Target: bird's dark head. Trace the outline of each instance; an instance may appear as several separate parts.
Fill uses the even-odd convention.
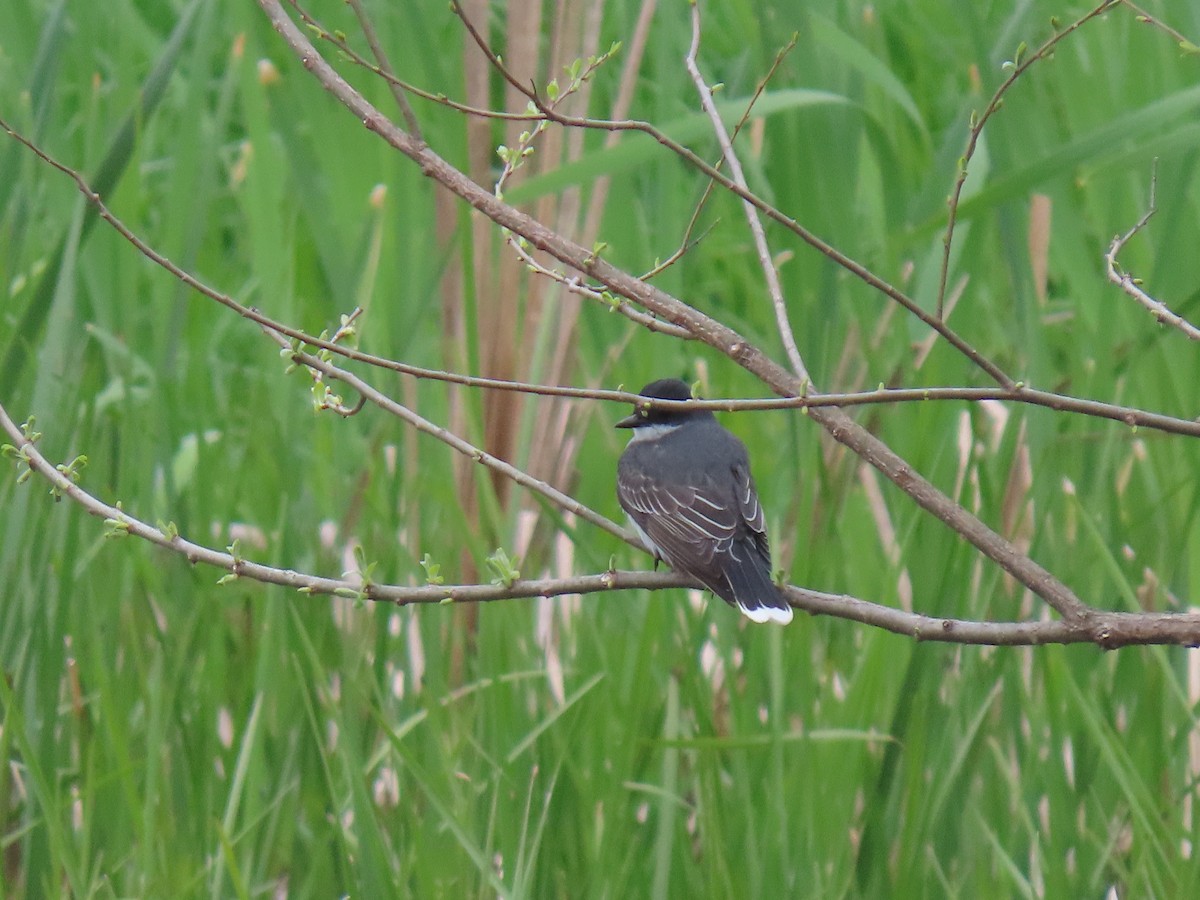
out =
[[[711,418],[712,414],[710,410],[671,409],[654,408],[636,403],[633,413],[617,422],[615,428],[639,428],[653,426],[669,426],[681,424],[686,421],[699,418]],[[666,400],[681,401],[693,399],[690,387],[684,382],[678,379],[660,379],[645,386],[639,393],[643,397]]]

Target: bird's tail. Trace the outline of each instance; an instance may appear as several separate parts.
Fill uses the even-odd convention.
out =
[[[725,575],[728,582],[728,590],[717,592],[722,598],[737,608],[752,621],[756,623],[774,622],[781,625],[789,623],[793,617],[793,611],[780,590],[771,579],[769,561],[763,558],[751,542],[734,542],[732,550],[736,563],[726,568]]]

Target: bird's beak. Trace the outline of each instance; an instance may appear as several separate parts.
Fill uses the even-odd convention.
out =
[[[633,428],[642,423],[643,419],[642,415],[635,411],[634,413],[616,422],[614,428]]]

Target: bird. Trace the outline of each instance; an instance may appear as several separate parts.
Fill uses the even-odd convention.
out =
[[[614,424],[633,433],[617,465],[617,499],[650,551],[676,571],[692,577],[754,622],[786,624],[793,619],[793,610],[772,578],[770,552],[764,513],[752,478],[746,446],[706,409],[662,409],[636,403],[632,414]],[[671,378],[653,381],[640,391],[640,397],[680,401],[694,399],[689,385]]]

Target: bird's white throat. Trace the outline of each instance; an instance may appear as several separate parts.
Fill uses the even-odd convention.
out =
[[[656,423],[650,424],[640,425],[632,429],[629,443],[657,439],[681,427],[679,423]]]

